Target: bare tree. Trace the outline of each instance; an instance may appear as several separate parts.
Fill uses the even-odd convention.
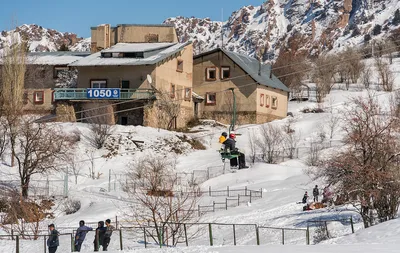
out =
[[[137,185],[141,187],[141,190],[128,188],[128,192],[135,205],[132,211],[132,215],[135,220],[140,223],[145,220],[150,222],[150,226],[154,228],[154,231],[148,230],[147,235],[151,237],[155,242],[164,244],[168,240],[172,241],[172,245],[176,245],[184,240],[184,230],[183,223],[188,222],[196,222],[197,218],[196,216],[197,204],[200,194],[198,186],[186,184],[180,184],[175,169],[176,163],[175,159],[158,155],[149,155],[132,164],[128,176]],[[186,224],[186,229],[190,228],[190,224]],[[164,232],[168,229],[168,233]]]
[[[398,170],[398,163],[400,154],[399,137],[399,121],[397,117],[393,117],[391,113],[382,113],[385,111],[371,95],[367,100],[359,98],[353,100],[354,106],[347,109],[344,113],[345,149],[334,154],[320,165],[319,169],[315,171],[316,178],[324,179],[326,183],[335,187],[335,191],[337,195],[344,196],[348,203],[352,204],[363,219],[365,227],[373,225],[373,217],[371,213],[376,212],[380,221],[396,218],[398,210],[400,197],[400,176]]]
[[[113,128],[109,121],[109,108],[105,104],[99,103],[93,104],[93,108],[85,112],[85,118],[89,124],[89,130],[90,130],[88,134],[83,134],[83,136],[87,141],[93,148],[100,149],[104,146],[106,142],[108,137],[112,134]]]
[[[95,150],[93,149],[87,149],[85,152],[86,156],[88,157],[89,165],[89,177],[93,179],[97,178],[96,177],[95,172]]]
[[[340,124],[340,116],[332,111],[328,117],[328,118],[326,121],[325,127],[329,135],[330,140],[331,142],[333,138],[335,133],[338,131]]]
[[[79,161],[74,153],[68,153],[65,158],[65,159],[67,162],[67,170],[68,174],[72,174],[74,176],[75,180],[75,184],[79,183],[78,182],[78,177],[81,175],[82,165]]]
[[[15,158],[14,160],[15,154],[14,154],[16,143],[19,118],[22,113],[23,103],[23,98],[25,78],[26,68],[26,43],[21,43],[15,35],[12,35],[10,44],[3,49],[1,76],[1,82],[2,80],[0,102],[2,109],[2,116],[4,116],[10,144],[11,152],[11,166],[14,166]]]
[[[369,88],[371,84],[371,78],[372,72],[370,67],[365,67],[362,72],[362,81],[366,89],[370,89]]]
[[[380,85],[382,85],[384,91],[391,91],[393,90],[394,78],[393,72],[390,69],[390,67],[388,63],[383,59],[379,57],[376,57],[375,60],[375,65],[381,82]]]
[[[317,141],[313,139],[309,141],[310,146],[309,149],[309,153],[306,161],[307,165],[312,166],[316,166],[319,164],[320,160],[321,152],[323,149],[323,145],[321,141]]]
[[[296,151],[297,148],[301,138],[301,134],[295,131],[294,127],[293,129],[293,125],[296,121],[292,118],[290,118],[287,122],[284,127],[283,144],[283,146],[287,155],[288,155],[289,159],[293,159],[295,155]]]
[[[158,124],[159,128],[170,130],[176,128],[176,124],[178,117],[180,113],[182,100],[182,91],[177,91],[175,87],[173,91],[168,92],[160,90],[155,89],[156,93],[157,100],[154,105],[157,107],[157,116]]]
[[[320,103],[327,94],[329,94],[334,84],[334,79],[333,79],[335,72],[336,66],[338,63],[337,58],[334,56],[321,55],[314,61],[314,69],[312,74],[312,78],[316,85],[316,94],[317,102]]]
[[[257,141],[257,145],[260,149],[262,152],[263,158],[265,162],[270,163],[275,163],[279,152],[280,152],[281,146],[283,139],[283,135],[281,129],[271,124],[265,124],[260,127],[260,131],[261,133],[260,137]]]
[[[252,131],[250,132],[249,133],[249,137],[248,142],[250,150],[250,152],[249,156],[252,163],[253,164],[255,163],[257,152],[257,144],[254,136],[254,132]]]
[[[22,120],[19,124],[18,133],[16,140],[16,144],[14,147],[14,153],[17,163],[20,180],[22,194],[23,198],[28,196],[28,191],[31,178],[34,174],[41,174],[55,169],[55,163],[67,150],[71,148],[72,140],[69,136],[56,129],[43,124],[34,124],[26,120]]]

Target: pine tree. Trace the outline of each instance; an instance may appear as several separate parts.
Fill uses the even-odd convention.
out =
[[[58,51],[70,51],[67,45],[63,44],[62,44],[59,49]]]
[[[400,24],[400,13],[399,9],[397,9],[394,14],[394,19],[393,17],[392,23],[395,27],[396,26]]]

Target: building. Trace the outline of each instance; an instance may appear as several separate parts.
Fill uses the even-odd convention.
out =
[[[270,65],[261,64],[258,60],[250,57],[229,51],[225,49],[219,48],[194,56],[193,65],[193,89],[195,93],[204,96],[204,102],[194,106],[197,113],[196,117],[212,119],[228,124],[231,122],[234,105],[233,92],[235,94],[237,118],[237,124],[264,123],[276,119],[280,119],[287,116],[289,89],[271,73],[271,69]]]
[[[65,80],[64,76],[73,76],[74,70],[67,66],[71,63],[89,55],[89,52],[64,52],[37,52],[27,53],[25,80],[24,87],[25,85],[24,98],[24,113],[51,113],[54,108],[54,104],[53,89],[60,86],[65,86],[69,80]]]
[[[140,125],[171,129],[185,127],[187,122],[193,117],[192,88],[193,50],[191,42],[178,43],[174,27],[159,25],[122,25],[112,28],[108,25],[102,25],[96,28],[92,28],[92,50],[96,52],[69,65],[69,67],[77,68],[78,72],[77,88],[55,89],[55,101],[61,104],[66,103],[74,105],[75,111],[84,111],[76,117],[89,122],[98,114],[105,124]],[[149,40],[149,36],[157,39]]]

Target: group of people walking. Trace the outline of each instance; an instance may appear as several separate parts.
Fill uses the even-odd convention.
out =
[[[93,242],[94,246],[94,251],[99,251],[100,245],[104,251],[108,251],[108,246],[110,242],[112,233],[115,228],[111,224],[111,220],[107,219],[104,224],[104,221],[99,221],[98,226],[95,231],[95,237]],[[75,235],[75,239],[74,248],[75,252],[80,252],[82,244],[85,239],[87,233],[93,230],[93,228],[86,226],[84,220],[80,220],[78,228]],[[48,227],[50,232],[47,240],[47,244],[49,253],[55,253],[59,245],[59,235],[60,235],[56,229],[54,224],[50,224]]]

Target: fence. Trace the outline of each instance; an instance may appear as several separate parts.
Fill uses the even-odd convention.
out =
[[[35,198],[61,197],[65,197],[68,196],[68,177],[66,177],[65,180],[30,180],[29,186],[28,195]],[[4,192],[15,191],[21,191],[21,185],[19,180],[9,180],[7,181],[0,181],[0,190],[4,190]]]
[[[223,202],[219,202],[213,201],[211,205],[198,205],[198,217],[205,213],[210,212],[214,212],[217,210],[228,210],[228,207],[235,207],[239,206],[244,203],[252,203],[253,200],[263,197],[262,189],[258,190],[250,190],[246,187],[242,189],[230,189],[228,185],[227,190],[212,191],[211,186],[207,192],[201,192],[201,194],[206,195],[206,194],[211,197],[226,197]]]
[[[307,221],[307,229],[311,231],[314,236],[313,239],[314,243],[317,243],[323,240],[343,236],[348,234],[355,233],[355,230],[361,228],[356,226],[358,224],[354,224],[353,218],[351,217],[347,219],[325,220],[315,220]]]

